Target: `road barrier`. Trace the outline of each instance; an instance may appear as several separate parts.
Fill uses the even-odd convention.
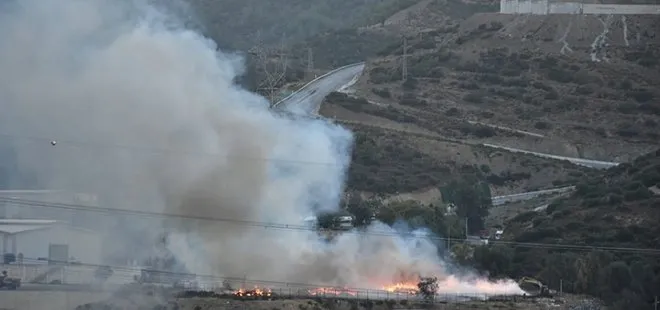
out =
[[[272,107],[274,108],[278,107],[281,103],[289,99],[295,95],[299,93],[309,86],[318,81],[322,79],[339,71],[349,68],[366,64],[363,62],[359,62],[361,63],[357,63],[351,64],[334,69],[318,77],[307,83],[300,88],[284,98],[273,104]]]

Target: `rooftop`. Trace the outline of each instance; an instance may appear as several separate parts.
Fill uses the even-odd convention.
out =
[[[46,228],[51,226],[57,223],[59,221],[51,220],[46,220],[24,219],[0,219],[0,233],[13,234],[28,231],[36,230]]]

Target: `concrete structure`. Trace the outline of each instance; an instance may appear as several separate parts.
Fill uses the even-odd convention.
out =
[[[99,206],[96,195],[76,193],[66,191],[50,190],[0,190],[0,218],[27,219],[33,219],[54,220],[66,222],[76,226],[91,228],[98,227],[90,219],[96,215],[91,212],[87,212],[62,208],[48,207],[49,204],[60,204],[93,207]]]
[[[604,4],[586,3],[582,1],[568,2],[548,0],[500,0],[500,13],[505,14],[528,14],[537,15],[560,14],[576,14],[607,15],[637,15],[660,14],[660,5],[632,5]]]
[[[17,257],[23,256],[22,264],[45,264],[49,262],[81,262],[87,264],[101,264],[101,240],[99,235],[89,230],[71,226],[64,223],[52,220],[8,219],[0,219],[0,251],[3,255],[11,253]],[[21,263],[19,258],[16,263]]]

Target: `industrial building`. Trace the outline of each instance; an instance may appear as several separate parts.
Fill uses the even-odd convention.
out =
[[[8,255],[16,259],[13,263],[34,264],[45,264],[59,262],[81,262],[87,264],[101,264],[101,238],[96,232],[71,226],[66,223],[52,220],[10,219],[0,219],[0,251],[5,259]]]

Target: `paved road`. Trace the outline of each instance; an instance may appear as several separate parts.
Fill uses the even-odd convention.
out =
[[[343,86],[348,84],[361,74],[364,68],[364,63],[358,63],[336,69],[312,81],[304,86],[299,90],[273,105],[276,108],[300,115],[314,115],[318,114],[321,104],[326,96],[335,91],[340,90]]]
[[[511,152],[524,153],[542,157],[560,160],[565,160],[570,162],[574,164],[598,169],[607,169],[619,165],[619,163],[613,162],[609,162],[593,160],[579,158],[567,157],[549,154],[541,153],[518,149],[490,144],[481,144],[484,146],[488,147],[501,149],[506,150]]]

